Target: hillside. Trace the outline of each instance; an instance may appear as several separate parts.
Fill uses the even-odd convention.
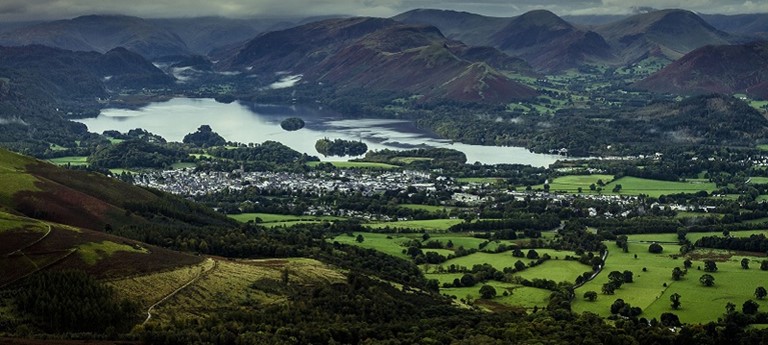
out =
[[[37,219],[94,230],[102,230],[106,228],[118,229],[130,225],[152,225],[173,224],[190,226],[225,225],[233,224],[227,218],[206,208],[167,194],[145,190],[96,173],[63,169],[48,163],[0,149],[0,167],[5,187],[0,193],[0,206],[6,210]]]
[[[543,10],[529,12],[515,18],[499,31],[492,36],[492,46],[512,55],[521,57],[537,68],[547,71],[561,70],[578,66],[587,63],[603,62],[612,60],[610,47],[601,36],[593,32],[580,29],[562,19],[551,12]]]
[[[483,16],[471,13],[442,10],[420,9],[403,13],[392,18],[406,23],[435,25],[451,39],[457,39],[474,46],[491,46],[511,55],[522,58],[538,70],[549,72],[575,67],[585,63],[611,61],[612,59],[609,47],[600,36],[592,32],[578,28],[563,20],[551,12],[543,10],[529,12],[517,17],[504,18]]]
[[[291,74],[301,74],[306,82],[331,84],[342,90],[362,88],[370,90],[404,91],[424,95],[428,98],[455,98],[468,101],[507,102],[512,100],[535,97],[536,91],[511,80],[490,66],[502,68],[524,68],[525,64],[495,51],[473,51],[461,43],[446,39],[436,27],[404,24],[392,20],[375,18],[353,18],[349,19],[335,19],[312,23],[281,31],[272,32],[261,35],[242,46],[236,53],[220,63],[218,68],[263,74],[287,71]],[[487,57],[489,61],[486,68],[477,68]]]
[[[37,44],[75,51],[95,51],[104,53],[118,47],[123,47],[139,54],[148,59],[171,55],[187,55],[192,53],[179,36],[168,30],[141,18],[125,16],[90,15],[67,20],[47,22],[20,28],[0,34],[0,45],[13,46],[19,46]]]
[[[737,45],[707,46],[696,50],[679,59],[658,72],[635,84],[639,88],[653,91],[687,95],[694,94],[717,93],[731,94],[736,93],[746,93],[755,98],[768,99],[768,43],[763,42]]]
[[[663,10],[632,16],[617,22],[596,27],[595,30],[607,40],[623,63],[630,63],[650,57],[658,57],[673,61],[693,50],[706,45],[719,44],[728,44],[737,38],[716,29],[692,12],[683,10]]]
[[[753,13],[749,14],[729,15],[702,15],[702,18],[716,28],[723,31],[734,34],[752,36],[764,39],[768,39],[768,14],[764,13]]]

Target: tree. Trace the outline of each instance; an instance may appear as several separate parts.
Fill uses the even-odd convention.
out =
[[[676,310],[680,308],[681,303],[680,301],[681,295],[677,294],[679,293],[675,293],[670,296],[671,306],[672,308]]]
[[[707,272],[715,272],[718,270],[716,262],[712,260],[705,260],[704,263],[705,264],[704,271]]]
[[[604,283],[602,287],[602,293],[607,295],[611,295],[615,293],[615,286],[611,283]]]
[[[362,234],[358,234],[356,238],[356,242],[361,243],[364,241],[364,238]]]
[[[424,232],[422,236],[423,241],[426,241],[430,239],[430,237],[429,233],[425,232]]]
[[[622,299],[618,299],[614,301],[611,306],[610,309],[611,314],[618,314],[621,310],[626,304],[624,300]]]
[[[626,283],[632,283],[633,281],[633,272],[628,270],[625,270],[623,273],[623,281]]]
[[[759,306],[760,305],[751,300],[748,300],[743,303],[742,309],[742,313],[751,315],[757,313]]]
[[[736,309],[736,305],[730,302],[729,301],[726,305],[726,313],[728,314],[732,314],[734,313]]]
[[[622,189],[622,185],[620,184],[616,184],[612,190],[612,192],[617,193],[619,193],[621,190]]]
[[[761,262],[760,269],[766,271],[764,270],[768,270],[768,260],[764,260],[762,261]]]
[[[622,272],[618,271],[613,271],[608,274],[609,281],[612,284],[617,288],[619,288],[624,282],[624,276]]]
[[[692,261],[690,259],[686,259],[684,262],[684,268],[686,269],[690,269],[692,266]]]
[[[677,327],[681,326],[681,323],[678,316],[677,315],[673,313],[665,312],[660,315],[660,320],[661,324],[667,327]]]
[[[672,273],[672,279],[676,281],[680,280],[685,274],[679,267],[674,267]]]
[[[530,249],[527,254],[526,257],[529,259],[537,259],[539,258],[539,254],[533,249]]]
[[[768,292],[764,287],[760,286],[761,287],[757,287],[754,293],[755,297],[760,300],[764,299],[767,295],[768,297]]]
[[[596,190],[596,186],[593,182],[589,187],[591,191],[595,191]]]
[[[708,274],[704,274],[699,279],[702,284],[708,287],[710,287],[714,285],[714,281],[715,279],[712,275]]]
[[[591,302],[595,301],[596,300],[598,296],[597,292],[593,291],[588,291],[583,294],[584,299],[585,299]]]
[[[475,279],[473,275],[467,273],[462,276],[460,280],[462,286],[466,287],[470,287],[475,285],[476,284]]]
[[[749,269],[749,264],[750,260],[747,258],[743,258],[741,261],[741,267],[744,269]]]
[[[527,268],[525,264],[521,260],[517,260],[514,265],[516,270],[519,272],[524,270]]]
[[[663,247],[657,243],[652,243],[649,247],[649,249],[648,249],[650,253],[654,253],[659,254],[657,253],[662,253],[663,249]]]
[[[480,288],[479,292],[481,296],[481,298],[486,299],[491,299],[497,295],[497,291],[496,290],[493,286],[489,285],[484,285]]]

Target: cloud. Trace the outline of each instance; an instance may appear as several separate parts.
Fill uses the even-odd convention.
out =
[[[547,9],[559,14],[623,14],[632,12],[632,8],[638,6],[638,0],[366,0],[175,0],[2,0],[0,7],[0,20],[9,21],[68,18],[88,14],[124,14],[151,18],[164,17],[185,17],[211,15],[234,17],[275,16],[308,16],[342,14],[388,17],[415,8],[435,8],[465,11],[494,16],[513,16],[535,9]],[[739,13],[768,12],[768,1],[760,0],[644,0],[641,5],[656,8],[681,8],[704,13]]]

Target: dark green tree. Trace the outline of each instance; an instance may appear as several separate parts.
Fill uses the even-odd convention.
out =
[[[715,278],[711,275],[709,274],[705,274],[701,276],[699,280],[702,284],[708,287],[710,287],[714,285]]]
[[[496,290],[493,286],[489,285],[484,285],[480,288],[479,292],[481,296],[481,298],[486,299],[491,299],[497,295],[497,291]]]
[[[681,304],[680,299],[681,297],[682,296],[677,293],[672,293],[674,294],[670,295],[671,307],[676,310],[677,308],[678,310]]]
[[[758,287],[757,287],[754,293],[755,297],[760,300],[764,299],[767,295],[768,297],[768,292],[764,287],[760,286]]]

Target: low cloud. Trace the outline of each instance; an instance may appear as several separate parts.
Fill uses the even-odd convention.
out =
[[[274,17],[332,15],[358,15],[387,17],[416,8],[434,8],[459,10],[494,16],[515,16],[534,9],[547,9],[561,15],[572,14],[631,14],[638,4],[636,0],[472,0],[465,1],[455,0],[241,0],[135,0],[129,1],[119,0],[3,0],[0,6],[0,21],[15,21],[45,19],[60,19],[89,14],[124,14],[150,18],[167,17],[219,16],[236,17],[270,16]],[[644,0],[641,5],[660,9],[679,8],[705,13],[722,13],[726,14],[768,12],[768,0]]]

